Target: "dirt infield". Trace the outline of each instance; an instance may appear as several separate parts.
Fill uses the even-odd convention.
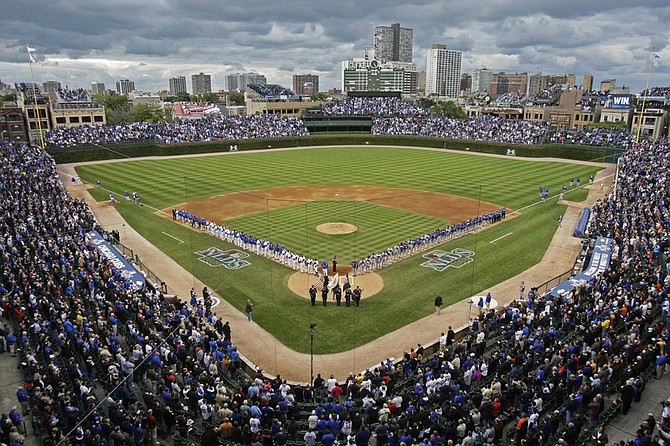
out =
[[[442,193],[409,189],[366,186],[298,186],[245,191],[209,197],[178,204],[172,208],[187,209],[189,212],[221,225],[227,220],[251,214],[280,208],[303,202],[325,200],[364,201],[429,216],[446,219],[454,223],[459,223],[479,215],[496,211],[500,206],[472,199]],[[163,210],[167,216],[171,215],[171,207]]]

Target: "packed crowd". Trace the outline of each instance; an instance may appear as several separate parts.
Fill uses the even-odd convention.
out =
[[[33,103],[36,99],[38,103],[44,103],[45,99],[39,87],[36,85],[25,83],[16,83],[15,86],[16,90],[23,96],[26,103]]]
[[[148,140],[163,144],[174,144],[178,143],[221,140],[232,140],[258,138],[269,138],[293,136],[303,136],[309,134],[300,118],[286,118],[276,115],[228,116],[214,116],[210,115],[200,120],[181,120],[155,123],[143,122],[135,122],[121,125],[101,126],[57,127],[46,132],[45,137],[47,145],[64,147],[84,144],[105,143],[116,143],[132,141],[143,141]]]
[[[73,90],[60,88],[56,91],[61,101],[70,102],[90,102],[90,98],[88,90],[81,88]]]
[[[575,128],[576,129],[561,128],[551,133],[551,136],[547,139],[551,142],[570,144],[593,145],[598,146],[629,147],[635,140],[635,136],[627,129],[620,130],[603,128],[590,127],[582,130]]]
[[[294,97],[295,93],[288,89],[280,85],[276,84],[249,84],[248,87],[255,92],[262,96],[266,98],[276,98],[281,96]]]
[[[646,90],[643,90],[640,94],[641,96],[662,97],[668,97],[669,94],[670,96],[670,86],[665,86],[667,87],[653,87]]]
[[[509,92],[504,94],[495,100],[495,105],[499,107],[507,106],[516,107],[523,107],[528,97],[525,93],[517,93]]]
[[[563,89],[563,85],[555,84],[550,86],[534,95],[533,98],[535,102],[550,102],[556,99],[562,93]]]
[[[506,209],[503,208],[494,212],[475,217],[466,221],[432,231],[419,237],[400,242],[377,253],[372,253],[357,260],[352,260],[353,274],[359,275],[380,270],[408,257],[490,225],[502,221],[506,216]],[[216,223],[181,209],[172,209],[173,220],[181,222],[255,254],[271,259],[299,272],[315,275],[319,275],[319,260],[291,251],[281,244],[263,239]],[[328,274],[328,266],[321,268],[321,274]]]
[[[95,229],[100,230],[87,204],[69,197],[61,184],[52,158],[38,148],[3,143],[0,147],[0,176],[3,186],[0,191],[2,276],[0,280],[1,310],[7,321],[2,332],[0,346],[20,356],[26,376],[25,384],[16,392],[22,410],[0,417],[3,444],[13,445],[22,444],[25,432],[22,416],[32,416],[37,434],[53,444],[123,444],[127,441],[138,445],[156,438],[157,424],[186,434],[189,425],[185,411],[208,411],[229,392],[222,380],[234,377],[240,364],[240,356],[230,339],[230,330],[211,312],[205,298],[188,307],[179,302],[172,306],[152,285],[138,291],[86,238],[86,232]]]
[[[598,105],[602,105],[607,96],[606,92],[605,94],[600,94],[601,92],[596,91],[592,92],[587,92],[583,94],[581,98],[576,105],[582,109],[580,110],[587,111],[594,110]]]
[[[520,288],[520,298],[501,311],[487,310],[482,305],[467,337],[455,343],[452,329],[439,338],[440,354],[424,357],[422,345],[408,351],[398,363],[384,362],[364,376],[351,374],[339,391],[331,378],[326,396],[310,419],[323,445],[333,436],[358,446],[366,446],[371,434],[378,444],[445,444],[472,445],[512,443],[522,445],[556,444],[574,446],[606,439],[603,426],[619,413],[624,415],[643,397],[646,381],[652,377],[663,379],[670,370],[666,346],[670,338],[670,262],[670,245],[665,228],[670,224],[670,211],[667,207],[670,154],[667,139],[632,149],[622,158],[620,180],[616,191],[595,205],[590,231],[595,235],[614,239],[612,267],[583,286],[555,297]],[[651,416],[627,445],[636,446],[652,444]],[[343,391],[348,396],[342,412],[338,400]],[[317,377],[316,390],[324,384],[322,377]]]
[[[348,98],[331,101],[324,105],[323,112],[325,115],[336,116],[364,116],[387,117],[415,117],[428,115],[430,111],[412,102],[395,97],[348,97]]]
[[[431,137],[436,137],[519,144],[539,144],[544,138],[548,129],[548,124],[542,123],[506,119],[489,115],[484,115],[463,120],[440,117],[426,119],[422,118],[378,118],[373,120],[372,135],[411,135]]]
[[[666,229],[670,223],[669,195],[670,153],[667,139],[635,146],[621,157],[617,189],[593,206],[589,233],[614,239],[611,267],[590,282],[557,297],[520,290],[520,299],[498,311],[481,307],[465,338],[457,341],[451,328],[439,339],[440,353],[426,356],[422,345],[408,350],[398,362],[388,360],[364,373],[352,374],[343,382],[318,376],[311,388],[293,387],[280,378],[268,379],[259,374],[235,381],[240,358],[224,324],[209,310],[208,289],[189,303],[170,304],[152,287],[135,291],[85,238],[85,232],[98,227],[87,205],[68,196],[58,178],[52,158],[38,149],[22,145],[0,145],[0,188],[2,276],[0,280],[3,316],[8,319],[0,345],[21,356],[27,380],[17,394],[22,409],[33,416],[42,435],[54,444],[112,445],[155,443],[159,432],[194,439],[199,425],[201,444],[208,446],[224,443],[286,445],[289,440],[332,446],[336,440],[355,446],[416,444],[501,445],[506,438],[518,445],[561,444],[575,446],[598,434],[600,426],[620,411],[623,415],[643,397],[646,378],[663,378],[669,372],[666,345],[670,338],[670,246]],[[0,418],[2,440],[11,446],[23,443],[19,410]],[[650,445],[650,429],[642,429],[630,446]],[[300,410],[306,402],[314,409],[307,417]]]

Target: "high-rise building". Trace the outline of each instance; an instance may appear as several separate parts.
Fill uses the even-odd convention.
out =
[[[169,79],[169,93],[171,96],[175,96],[180,93],[187,93],[186,79],[185,76],[177,76]]]
[[[434,94],[451,98],[457,98],[459,94],[461,73],[462,55],[462,51],[451,50],[447,49],[446,45],[438,44],[433,44],[427,55],[426,82],[426,95]]]
[[[490,94],[502,95],[508,93],[513,93],[523,95],[527,94],[528,86],[528,73],[511,73],[499,72],[492,75]]]
[[[311,74],[293,74],[293,92],[299,95],[311,95],[315,94],[319,92],[319,76]]]
[[[472,78],[471,74],[465,73],[463,73],[460,78],[460,91],[463,92],[470,92],[472,87]]]
[[[105,84],[101,82],[92,82],[91,85],[91,90],[92,94],[106,94]]]
[[[135,85],[133,81],[126,79],[121,79],[123,80],[116,81],[116,91],[117,93],[122,95],[127,94],[135,90]]]
[[[492,74],[491,70],[490,70],[485,67],[481,67],[483,68],[473,70],[471,76],[472,76],[471,87],[471,92],[490,92],[491,88]]]
[[[53,91],[58,91],[61,87],[61,86],[60,82],[53,80],[48,80],[50,81],[45,81],[43,84],[43,92],[47,94]]]
[[[582,90],[585,91],[591,91],[593,88],[594,76],[591,74],[584,74],[583,79],[582,86]]]
[[[395,23],[390,26],[378,26],[375,28],[374,41],[374,49],[375,59],[382,63],[394,61],[411,63],[413,50],[413,29],[407,28],[401,28],[399,23]]]
[[[267,80],[265,76],[257,73],[249,72],[251,73],[239,73],[227,75],[225,77],[225,89],[229,91],[236,91],[245,92],[247,89],[247,85],[252,84],[267,85]]]
[[[201,72],[202,73],[196,74],[191,75],[192,87],[192,95],[199,95],[212,92],[211,79],[211,75],[207,75]]]

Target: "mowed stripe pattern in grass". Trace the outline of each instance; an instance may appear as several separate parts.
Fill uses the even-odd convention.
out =
[[[384,289],[356,310],[332,306],[312,307],[286,287],[286,281],[293,272],[285,267],[262,257],[250,256],[251,266],[233,271],[211,267],[199,261],[193,252],[211,247],[230,249],[232,245],[155,215],[153,210],[212,195],[291,185],[367,185],[438,191],[482,200],[516,210],[538,201],[538,185],[549,186],[552,195],[558,194],[562,185],[579,176],[585,184],[589,175],[597,173],[597,167],[557,162],[529,161],[508,157],[484,157],[467,154],[397,148],[366,147],[328,148],[140,161],[82,166],[76,170],[83,180],[93,184],[101,179],[101,187],[90,191],[99,200],[107,200],[109,190],[119,194],[137,191],[148,206],[141,207],[121,201],[116,207],[130,225],[242,312],[248,297],[256,303],[254,320],[284,344],[301,352],[309,352],[309,324],[318,322],[319,334],[314,346],[315,353],[330,353],[352,349],[431,313],[435,294],[440,293],[448,304],[466,298],[527,269],[541,259],[556,229],[557,216],[565,212],[565,206],[549,199],[546,204],[528,207],[518,216],[473,236],[467,236],[443,245],[440,249],[464,248],[476,252],[476,261],[466,267],[439,272],[419,266],[427,259],[416,256],[379,271],[385,283]],[[305,233],[305,214],[292,217],[297,230],[296,243],[302,238],[307,246],[315,245]],[[333,246],[323,248],[327,260],[336,253],[342,265],[349,261],[337,249],[342,239],[333,236]],[[580,202],[586,191],[570,191],[566,199]],[[382,222],[373,229],[380,233],[391,230]],[[180,244],[166,233],[185,241]],[[381,237],[376,232],[365,237]]]
[[[384,250],[398,242],[422,235],[440,227],[449,226],[449,221],[417,214],[362,201],[318,201],[299,204],[226,221],[226,226],[232,229],[242,230],[257,237],[267,240],[280,242],[288,249],[312,258],[327,259],[337,254],[342,259],[357,259]],[[350,234],[329,235],[315,230],[318,225],[333,222],[349,223],[356,226],[357,230]]]
[[[568,184],[569,178],[580,177],[585,184],[589,174],[595,172],[595,168],[576,164],[519,160],[511,157],[486,157],[426,150],[366,147],[343,147],[248,153],[239,153],[214,156],[134,161],[120,163],[83,166],[77,169],[80,176],[87,182],[101,181],[103,186],[120,194],[126,190],[139,192],[144,202],[156,208],[163,208],[198,198],[240,191],[285,186],[316,185],[372,185],[434,191],[469,197],[482,200],[503,205],[511,209],[517,209],[537,200],[538,185],[548,186],[551,193],[558,193],[563,184]]]

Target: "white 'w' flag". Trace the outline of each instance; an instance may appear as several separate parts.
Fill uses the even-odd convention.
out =
[[[329,281],[328,287],[329,291],[333,290],[335,287],[335,286],[339,285],[339,273],[336,273],[334,277]]]
[[[31,63],[35,63],[36,61],[36,59],[34,57],[33,53],[36,52],[36,49],[29,46],[26,46],[27,51],[29,56],[29,59]]]
[[[654,53],[653,56],[653,65],[656,67],[660,66],[660,62],[661,58],[658,54]]]

